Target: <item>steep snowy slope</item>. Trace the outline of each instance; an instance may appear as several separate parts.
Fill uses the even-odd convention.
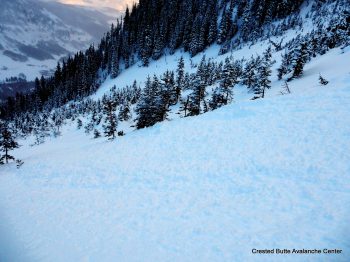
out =
[[[145,69],[139,60],[129,68],[120,72],[117,78],[104,81],[95,94],[85,98],[71,96],[60,104],[63,92],[57,92],[50,102],[56,106],[71,101],[61,108],[22,115],[10,124],[19,127],[18,137],[27,134],[27,139],[18,141],[22,146],[10,153],[25,162],[18,170],[13,162],[0,167],[0,261],[224,261],[349,261],[350,240],[349,235],[350,199],[350,76],[349,71],[350,51],[348,33],[338,35],[316,25],[329,23],[335,7],[330,4],[320,13],[309,14],[313,1],[306,1],[294,26],[289,27],[279,34],[236,46],[223,55],[218,56],[221,46],[213,45],[193,58],[181,50],[151,62]],[[119,114],[127,99],[118,99],[116,91],[131,85],[135,81],[144,90],[147,77],[156,75],[164,87],[167,79],[160,76],[167,70],[176,71],[180,56],[184,57],[185,73],[198,73],[203,55],[217,64],[230,57],[232,63],[263,55],[272,42],[281,43],[282,50],[273,45],[271,64],[264,66],[271,59],[265,59],[250,70],[240,73],[239,82],[233,88],[233,102],[216,110],[194,117],[181,118],[178,112],[189,94],[193,94],[202,79],[194,75],[188,85],[183,85],[182,102],[171,107],[167,120],[141,130],[135,130],[136,106],[147,106],[142,97],[136,99],[137,103],[130,103],[131,119],[119,121],[117,129],[127,134],[109,142],[107,137],[92,138],[95,131],[103,134],[108,118]],[[292,52],[294,62],[306,63],[302,75],[288,82],[291,94],[281,95],[282,87],[291,72],[278,81],[277,70],[281,64],[281,55]],[[254,88],[261,87],[262,70],[271,66],[271,89],[267,89],[264,98],[252,100],[255,91],[243,85],[244,73],[258,71]],[[329,39],[340,43],[318,51],[306,58],[302,51],[302,44],[297,41],[313,29],[327,32],[316,39],[308,38],[303,41],[313,42],[309,52],[320,42],[329,44]],[[320,250],[320,254],[252,254],[253,249],[277,249]],[[213,90],[223,82],[224,71],[212,69],[221,77],[206,86],[206,102],[212,98]],[[81,69],[81,80],[69,87],[82,91],[86,82],[86,72]],[[148,114],[157,117],[159,104],[150,102]],[[153,88],[149,93],[157,95],[156,103],[164,98],[160,88]],[[341,249],[337,254],[326,254],[325,250]],[[328,81],[326,86],[319,82],[320,74]],[[40,111],[40,99],[33,103]],[[100,80],[106,72],[99,70]],[[62,90],[66,85],[60,85],[56,91]],[[108,111],[114,104],[119,103],[117,107]],[[296,37],[297,47],[291,42]]]
[[[83,7],[62,4],[55,2],[46,2],[30,0],[2,0],[0,12],[0,81],[7,77],[16,76],[20,73],[26,74],[28,79],[32,80],[36,77],[42,74],[47,75],[51,69],[54,69],[59,59],[66,56],[70,53],[84,49],[94,42],[98,42],[104,33],[109,27],[109,23],[113,20],[111,16]],[[119,14],[115,10],[115,19]]]
[[[0,168],[0,258],[5,261],[241,261],[348,261],[350,246],[348,219],[350,215],[350,105],[349,48],[343,55],[340,49],[336,49],[306,65],[304,78],[291,82],[292,95],[279,96],[280,84],[275,81],[266,99],[251,101],[244,87],[236,88],[236,103],[197,117],[164,122],[151,128],[133,132],[110,143],[103,139],[93,140],[76,129],[76,123],[67,124],[61,137],[49,140],[43,145],[30,147],[31,141],[22,141],[23,146],[14,153],[26,163],[18,170],[14,164]],[[260,249],[286,248],[293,249],[321,249],[323,254],[259,255],[251,253],[253,248]],[[319,71],[330,81],[329,86],[321,86],[318,82]],[[324,254],[323,249],[342,249],[341,254]],[[165,66],[160,60],[155,66]]]

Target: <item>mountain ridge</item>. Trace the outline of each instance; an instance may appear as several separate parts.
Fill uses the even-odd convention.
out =
[[[15,1],[4,0],[0,12],[0,40],[1,44],[0,49],[0,81],[8,77],[16,76],[21,73],[25,74],[29,80],[34,80],[35,76],[42,75],[49,76],[59,60],[82,49],[86,48],[93,43],[97,43],[104,33],[110,27],[109,23],[115,19],[99,11],[81,7],[54,2],[47,2],[28,0],[13,0]],[[115,16],[118,17],[117,10]]]

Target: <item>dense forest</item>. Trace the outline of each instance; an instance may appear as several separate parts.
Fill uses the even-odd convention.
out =
[[[16,113],[30,111],[40,111],[44,108],[48,110],[63,105],[69,101],[78,100],[95,92],[106,76],[111,75],[114,79],[123,70],[139,61],[143,66],[147,66],[151,59],[157,60],[166,52],[173,53],[177,48],[182,48],[193,56],[215,42],[223,46],[221,53],[227,52],[232,45],[237,46],[243,42],[257,40],[264,32],[263,28],[270,25],[276,19],[285,17],[298,10],[303,1],[294,1],[256,0],[252,1],[232,0],[215,1],[193,0],[141,0],[138,4],[134,4],[131,9],[127,8],[124,17],[118,21],[102,39],[97,47],[92,46],[84,52],[80,52],[58,64],[53,77],[46,79],[36,79],[35,92],[28,95],[20,95],[15,98],[9,98],[7,104],[2,110],[2,117],[11,117]],[[296,16],[270,31],[276,34],[280,31],[285,30],[298,23],[298,17]]]

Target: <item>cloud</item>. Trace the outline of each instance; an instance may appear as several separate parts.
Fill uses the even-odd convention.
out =
[[[62,3],[76,5],[80,5],[103,8],[104,7],[108,7],[113,8],[119,10],[125,10],[125,9],[127,5],[131,6],[133,3],[138,2],[135,0],[57,0]]]

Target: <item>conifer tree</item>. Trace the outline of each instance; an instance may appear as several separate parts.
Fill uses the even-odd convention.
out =
[[[106,137],[110,140],[112,140],[116,138],[117,130],[117,118],[115,113],[116,109],[116,105],[115,101],[110,100],[106,99],[103,104],[103,112],[105,116],[105,123],[103,126],[105,137]]]
[[[272,71],[271,72],[272,60],[271,47],[270,47],[264,52],[263,57],[263,59],[260,67],[258,71],[258,81],[255,90],[255,95],[257,95],[253,98],[263,98],[265,97],[266,89],[270,89],[271,87],[271,83],[270,78]]]
[[[236,64],[235,66],[228,58],[225,61],[225,62],[222,74],[222,79],[218,88],[214,91],[211,102],[210,101],[210,106],[212,109],[216,109],[231,102],[233,98],[233,89],[235,85],[239,83],[238,79],[239,75],[238,69]]]
[[[214,43],[216,41],[217,37],[217,19],[218,21],[217,11],[213,8],[215,8],[215,5],[213,5],[212,9],[209,11],[211,12],[210,15],[211,17],[209,26],[209,30],[208,34],[207,41],[209,45]]]
[[[176,72],[177,72],[176,85],[176,102],[178,101],[181,96],[181,92],[182,92],[184,86],[185,74],[184,68],[185,64],[184,63],[184,59],[182,55],[179,61]]]
[[[0,155],[0,164],[8,163],[11,160],[15,161],[15,159],[11,154],[10,156],[9,152],[19,147],[18,143],[16,142],[14,138],[13,133],[10,129],[7,123],[5,123],[0,120],[0,147],[0,151],[4,153],[3,155]]]
[[[207,68],[206,58],[204,55],[199,65],[196,73],[191,83],[192,87],[192,92],[189,97],[190,97],[188,105],[188,116],[193,116],[198,115],[209,110],[205,100],[208,75]]]
[[[117,44],[113,42],[112,44],[112,48],[111,53],[112,51],[111,60],[112,58],[111,65],[111,76],[112,78],[116,78],[119,74],[119,68],[118,53],[116,45]]]
[[[205,102],[205,95],[206,95],[204,82],[203,81],[199,76],[196,76],[194,80],[192,82],[192,92],[189,97],[190,97],[190,99],[187,108],[188,112],[187,116],[193,116],[201,114],[206,107]]]
[[[157,104],[157,97],[159,94],[159,83],[158,79],[155,75],[153,81],[148,77],[139,102],[136,107],[137,116],[136,121],[136,126],[138,130],[143,128],[152,126],[158,122],[159,118]]]
[[[159,28],[156,34],[155,34],[153,42],[154,42],[154,48],[152,57],[154,60],[158,60],[162,55],[163,54],[164,42],[164,36],[162,30],[161,32],[161,28]]]
[[[45,138],[49,136],[49,122],[48,122],[46,114],[38,114],[34,121],[33,130],[33,134],[35,138],[35,142],[34,145],[39,145],[45,142]]]
[[[130,120],[132,117],[132,116],[129,104],[126,102],[124,102],[120,108],[120,110],[118,116],[118,120],[121,121],[121,122]]]
[[[217,39],[218,44],[222,44],[223,43],[229,38],[229,34],[232,26],[233,21],[232,23],[231,15],[232,15],[228,9],[227,11],[225,7],[224,10],[221,21],[219,26],[218,41]]]
[[[142,62],[142,65],[146,67],[149,65],[149,60],[151,56],[152,50],[152,43],[151,30],[148,28],[147,27],[144,31],[144,37],[142,49],[141,48],[140,54]]]
[[[242,84],[246,86],[250,92],[252,90],[256,84],[257,80],[256,69],[256,65],[257,65],[255,60],[252,56],[251,58],[245,65],[245,66],[242,77]]]
[[[302,76],[304,67],[309,58],[308,56],[308,52],[307,43],[302,43],[299,49],[295,50],[297,51],[294,58],[293,73],[292,77],[289,80],[296,78],[298,78]]]
[[[277,69],[278,73],[278,79],[281,80],[283,76],[290,72],[291,68],[292,62],[291,54],[287,52],[286,53],[282,55],[282,61],[281,66]]]

